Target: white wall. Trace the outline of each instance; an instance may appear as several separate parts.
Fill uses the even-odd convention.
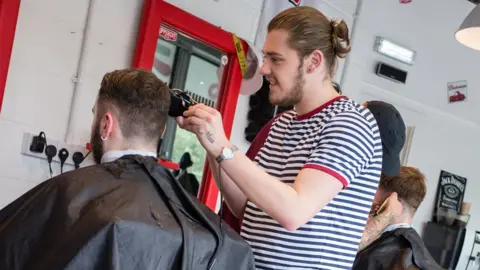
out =
[[[66,130],[66,125],[72,92],[72,86],[71,79],[74,73],[80,46],[81,36],[81,31],[86,10],[86,1],[41,1],[26,0],[21,2],[20,11],[7,81],[4,101],[0,117],[0,182],[0,206],[4,205],[30,188],[34,185],[48,177],[46,161],[22,156],[20,153],[22,134],[25,130],[36,133],[42,130],[46,132],[47,138],[63,138]]]
[[[421,231],[423,223],[431,218],[440,169],[468,178],[465,200],[474,203],[471,210],[472,216],[467,228],[480,229],[480,217],[477,213],[480,205],[480,199],[474,192],[480,190],[480,184],[477,180],[478,174],[478,161],[480,130],[478,108],[474,105],[480,103],[480,94],[476,90],[480,85],[480,79],[477,73],[477,64],[480,60],[480,53],[463,47],[454,40],[454,32],[474,5],[466,1],[440,1],[430,0],[414,1],[404,6],[397,1],[368,0],[363,3],[354,34],[353,48],[342,86],[347,95],[359,101],[378,99],[389,101],[398,107],[407,124],[416,126],[408,164],[417,167],[426,174],[428,181],[427,195],[414,220],[414,226]],[[417,62],[412,66],[407,66],[373,52],[374,40],[377,35],[389,38],[417,51]],[[409,72],[406,85],[394,83],[376,76],[373,70],[376,61],[382,61],[396,66]],[[468,102],[451,104],[447,104],[447,81],[468,80]]]
[[[79,81],[74,104],[71,106],[74,85],[72,80],[75,76],[79,62],[88,4],[89,0],[46,0],[42,1],[30,0],[22,0],[6,88],[5,97],[0,117],[0,208],[7,204],[40,182],[49,177],[47,161],[20,155],[22,135],[25,131],[36,133],[43,130],[49,139],[64,140],[67,135],[69,112],[72,106],[73,111],[68,142],[82,145],[89,140],[91,119],[91,110],[102,77],[106,72],[116,69],[130,67],[134,49],[141,13],[142,1],[134,0],[119,1],[109,0],[92,0],[91,18],[86,33],[86,44],[81,64]],[[201,18],[232,32],[243,38],[253,40],[256,30],[262,4],[262,0],[198,0],[194,1],[180,0],[170,0],[169,2]],[[242,135],[234,136],[233,140],[240,140],[239,144],[244,150],[243,129],[236,124],[236,129],[241,131]],[[238,111],[248,106],[248,99],[244,98],[239,101]],[[58,167],[54,166],[54,173],[59,171]]]

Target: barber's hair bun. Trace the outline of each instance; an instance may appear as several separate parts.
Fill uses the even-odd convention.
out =
[[[332,43],[334,52],[336,56],[340,58],[344,58],[350,51],[351,50],[348,27],[344,20],[337,22],[334,20],[331,21],[332,31]]]

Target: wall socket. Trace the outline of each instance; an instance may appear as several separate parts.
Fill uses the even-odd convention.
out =
[[[48,137],[48,134],[46,138],[48,145],[54,145],[57,149],[57,155],[53,158],[52,163],[57,162],[55,163],[60,163],[58,156],[58,152],[63,148],[68,149],[69,155],[65,163],[69,165],[74,166],[74,161],[73,163],[72,157],[75,152],[80,152],[85,155],[87,153],[87,149],[84,146],[68,144],[62,141],[58,141]],[[39,135],[37,132],[37,134],[26,132],[23,135],[21,153],[27,156],[29,156],[47,160],[47,157],[45,153],[46,152],[38,153],[30,151],[30,146],[32,142],[34,137]],[[82,163],[83,166],[86,165]]]

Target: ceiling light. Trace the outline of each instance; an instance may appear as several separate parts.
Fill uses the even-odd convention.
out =
[[[413,65],[416,56],[416,52],[401,45],[395,43],[382,37],[377,37],[375,45],[375,51],[386,56],[399,61],[405,63],[409,65]]]
[[[480,5],[477,5],[469,14],[465,19],[457,31],[456,30],[455,36],[456,40],[462,44],[468,47],[476,50],[480,50]]]

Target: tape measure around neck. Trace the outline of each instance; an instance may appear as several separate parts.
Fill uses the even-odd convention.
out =
[[[243,48],[241,40],[234,34],[232,34],[235,47],[242,75],[242,77],[244,77],[247,69],[247,64],[246,59],[245,52]]]

